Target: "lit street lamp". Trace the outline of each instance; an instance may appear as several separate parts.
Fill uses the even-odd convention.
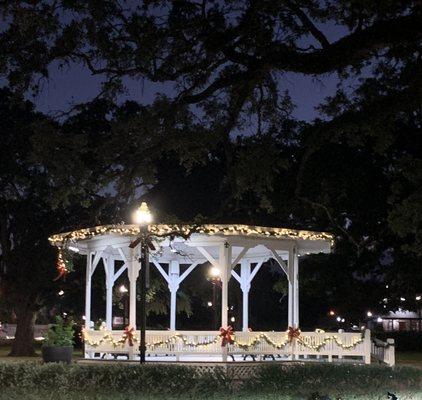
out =
[[[147,278],[147,270],[149,270],[149,244],[150,239],[148,233],[148,224],[152,222],[153,218],[151,212],[150,212],[146,203],[142,202],[140,207],[135,212],[133,216],[134,222],[139,226],[140,234],[139,238],[132,243],[130,247],[136,247],[136,245],[140,243],[141,251],[141,255],[140,259],[141,263],[140,279],[141,283],[140,304],[140,317],[141,321],[140,328],[140,362],[141,364],[145,363],[146,345],[146,300]]]
[[[217,308],[216,306],[217,286],[221,286],[220,269],[214,266],[210,268],[209,272],[209,276],[208,280],[212,283],[213,287],[213,297],[212,301],[213,313],[213,329],[218,329],[217,326]]]

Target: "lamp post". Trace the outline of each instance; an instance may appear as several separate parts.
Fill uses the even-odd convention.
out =
[[[212,300],[213,314],[213,329],[218,329],[217,326],[217,315],[216,299],[217,295],[216,290],[217,286],[220,286],[221,282],[220,274],[220,270],[216,267],[211,267],[209,271],[209,275],[208,280],[212,283],[213,287],[213,296]]]
[[[140,328],[140,362],[141,364],[145,363],[146,345],[146,291],[147,287],[146,283],[147,277],[147,269],[149,269],[149,265],[148,224],[152,222],[152,215],[150,212],[146,203],[142,202],[140,207],[134,212],[134,222],[139,225],[140,231],[140,238],[139,236],[141,252],[141,265],[140,278],[141,282],[140,305],[140,317],[141,321]]]

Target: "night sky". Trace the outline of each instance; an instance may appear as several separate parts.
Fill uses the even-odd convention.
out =
[[[91,100],[99,91],[103,76],[92,76],[88,69],[78,64],[73,64],[62,69],[58,69],[58,63],[53,63],[49,69],[50,77],[49,81],[44,81],[41,92],[34,98],[29,97],[37,106],[38,110],[49,114],[58,111],[66,111],[73,105]],[[315,107],[328,96],[334,94],[339,81],[336,73],[317,77],[305,76],[300,74],[286,73],[280,78],[279,85],[282,90],[288,90],[296,107],[292,116],[301,120],[310,121],[319,115]],[[134,100],[145,104],[152,103],[157,93],[163,93],[172,96],[171,83],[157,84],[142,80],[125,80],[127,88],[127,93],[119,98],[119,102],[127,99]],[[319,26],[331,42],[336,40],[348,32],[345,27],[329,24]],[[313,42],[303,42],[304,47]]]

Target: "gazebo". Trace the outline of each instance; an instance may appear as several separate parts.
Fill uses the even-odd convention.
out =
[[[299,332],[299,261],[301,256],[318,253],[329,253],[333,244],[333,237],[330,233],[277,228],[241,225],[178,225],[150,224],[147,229],[153,243],[154,250],[149,253],[150,264],[158,270],[168,285],[170,300],[170,313],[169,330],[147,330],[146,335],[147,357],[152,360],[198,360],[213,361],[242,360],[248,357],[291,359],[325,359],[329,361],[350,358],[370,363],[371,346],[369,331],[328,333],[321,330],[313,332]],[[86,272],[85,327],[84,331],[85,349],[85,358],[120,358],[137,359],[139,352],[139,332],[136,325],[137,282],[141,268],[140,257],[140,246],[129,246],[140,233],[139,226],[122,224],[93,227],[55,235],[48,240],[57,247],[69,246],[87,257]],[[181,284],[196,267],[207,262],[219,270],[221,282],[221,331],[181,331],[176,328],[176,310],[177,292]],[[249,292],[255,276],[269,258],[275,260],[288,279],[288,325],[284,332],[256,332],[249,329]],[[96,331],[91,321],[91,285],[94,273],[101,261],[105,271],[106,287],[106,323]],[[122,330],[113,330],[113,288],[117,279],[126,272],[129,283],[129,326]],[[228,284],[230,279],[236,279],[243,293],[243,319],[241,332],[230,332],[228,316]]]

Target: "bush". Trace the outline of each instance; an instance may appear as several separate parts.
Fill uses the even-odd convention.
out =
[[[292,365],[268,364],[258,369],[257,381],[244,383],[250,389],[264,393],[269,390],[307,395],[311,393],[320,393],[339,394],[356,394],[383,393],[408,389],[422,394],[422,370],[416,368],[402,367],[391,368],[378,365],[316,364],[309,363],[305,365]]]
[[[74,342],[74,337],[73,322],[71,321],[65,322],[63,318],[59,316],[56,316],[56,323],[51,326],[48,330],[45,338],[42,345],[49,346],[73,346]]]
[[[81,365],[75,364],[68,366],[64,364],[42,364],[29,362],[27,363],[0,363],[0,390],[6,388],[35,388],[40,389],[59,388],[65,391],[83,390],[116,391],[137,391],[142,390],[143,393],[160,394],[207,393],[214,389],[222,391],[227,389],[227,382],[219,378],[219,373],[207,374],[198,379],[194,376],[192,368],[181,366],[151,364],[143,366],[122,364],[104,365]]]
[[[143,396],[147,395],[157,397],[226,397],[232,393],[241,396],[258,396],[270,397],[274,394],[304,399],[311,398],[338,398],[338,396],[368,394],[384,395],[389,391],[397,393],[406,389],[412,393],[422,393],[422,369],[399,367],[392,369],[387,367],[374,365],[370,366],[340,364],[271,364],[257,365],[254,377],[240,381],[231,374],[226,374],[223,368],[215,368],[207,374],[196,375],[193,367],[176,365],[148,364],[143,366],[130,364],[96,364],[86,365],[42,364],[31,362],[29,363],[0,363],[0,393],[18,390],[30,393],[36,390],[60,390],[64,393],[73,392],[126,393],[142,392]]]

